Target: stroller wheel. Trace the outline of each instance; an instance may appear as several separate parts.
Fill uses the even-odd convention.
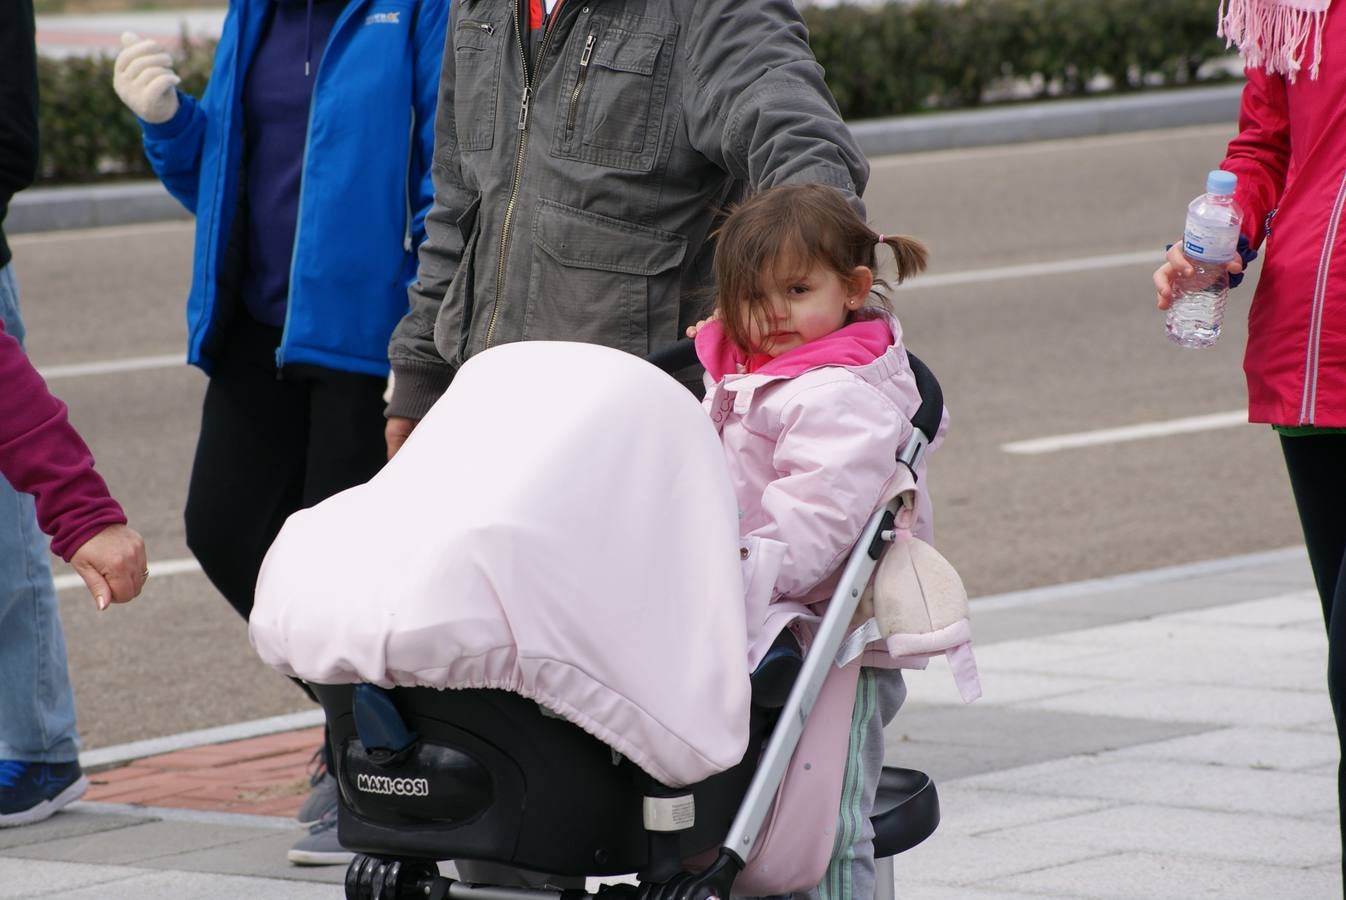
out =
[[[356,856],[348,866],[345,881],[345,900],[410,900],[424,897],[427,884],[438,876],[437,867],[432,863],[419,860],[385,859],[361,854]]]

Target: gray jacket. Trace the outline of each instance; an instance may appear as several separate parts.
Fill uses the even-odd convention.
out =
[[[455,0],[443,63],[432,172],[435,191],[408,312],[393,334],[388,354],[396,377],[388,414],[420,419],[447,386],[456,367],[473,354],[499,343],[532,339],[593,342],[641,354],[672,341],[711,304],[709,231],[717,214],[747,189],[794,181],[830,184],[854,196],[862,193],[869,167],[838,113],[807,42],[807,32],[791,0],[564,0],[541,38],[521,37],[518,0]]]

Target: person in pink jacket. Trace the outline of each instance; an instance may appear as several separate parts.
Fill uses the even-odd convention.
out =
[[[7,505],[19,518],[5,520],[9,547],[32,532],[35,505],[37,526],[52,537],[51,550],[72,565],[83,580],[100,610],[135,598],[148,576],[143,540],[126,524],[127,518],[95,470],[89,449],[68,421],[64,404],[50,394],[16,338],[5,328],[5,269],[0,267],[0,484],[19,505]],[[46,632],[43,646],[32,647],[22,639],[32,632],[24,616],[38,616],[44,599],[41,588],[19,589],[0,600],[0,658],[10,682],[0,701],[0,713],[4,713],[15,753],[26,752],[22,740],[39,741],[45,736],[24,731],[33,697],[49,702],[54,683],[67,685],[64,668],[64,644],[59,630]],[[45,758],[0,758],[0,828],[28,824],[45,819],[82,795],[88,786],[77,759]],[[20,566],[39,566],[49,586],[44,550],[34,541],[33,551],[42,557],[18,560]],[[45,671],[33,654],[60,660],[60,672]],[[33,495],[30,503],[21,494]]]
[[[895,454],[910,434],[920,398],[895,317],[872,294],[877,246],[886,244],[897,257],[897,282],[925,268],[926,250],[917,240],[873,232],[834,188],[818,185],[785,185],[759,193],[731,212],[719,232],[715,257],[716,307],[714,316],[693,329],[699,359],[706,368],[706,408],[721,437],[737,499],[743,537],[785,545],[772,593],[773,610],[808,616],[813,604],[828,600],[850,552],[871,513],[892,496],[901,464]],[[873,897],[875,873],[870,815],[883,762],[883,729],[906,697],[900,670],[864,668],[858,683],[834,852],[822,883],[806,896],[837,899]],[[923,489],[918,500],[917,534],[930,537],[929,501]]]
[[[136,598],[148,576],[144,543],[139,534],[128,527],[126,515],[95,470],[89,448],[68,421],[65,404],[51,394],[19,344],[0,323],[0,474],[20,492],[34,495],[39,526],[52,537],[51,549],[77,571],[100,610]]]
[[[1242,258],[1229,263],[1234,275],[1261,249],[1266,259],[1249,312],[1245,361],[1249,422],[1270,424],[1278,433],[1326,625],[1328,649],[1327,680],[1339,741],[1346,758],[1346,465],[1346,278],[1341,277],[1346,254],[1346,23],[1346,3],[1323,0],[1230,0],[1221,21],[1221,33],[1238,46],[1247,66],[1237,133],[1219,167],[1238,176],[1236,199],[1244,214],[1240,244]],[[1160,310],[1170,307],[1175,278],[1193,271],[1178,242],[1153,277]],[[1341,831],[1346,836],[1346,769],[1338,769],[1338,796]]]

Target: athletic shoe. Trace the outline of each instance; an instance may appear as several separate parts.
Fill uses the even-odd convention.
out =
[[[335,807],[338,801],[338,787],[336,779],[326,765],[322,748],[315,753],[310,765],[310,792],[295,817],[302,826],[310,827],[317,824],[327,810]]]
[[[30,824],[46,819],[84,794],[90,786],[77,761],[61,763],[45,763],[14,760],[0,760],[0,828]]]
[[[297,865],[315,866],[330,865],[347,865],[354,857],[354,853],[341,847],[338,839],[337,820],[337,808],[334,804],[309,831],[308,835],[297,842],[288,852],[287,857],[290,863]]]

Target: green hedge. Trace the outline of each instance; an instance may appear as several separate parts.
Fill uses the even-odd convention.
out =
[[[57,58],[38,57],[40,153],[40,176],[53,181],[87,181],[105,177],[147,176],[151,173],[143,152],[139,124],[113,92],[113,56]],[[191,41],[185,34],[176,53],[175,71],[182,78],[180,89],[199,97],[208,79],[215,43]]]
[[[1008,93],[1007,86],[1027,86],[1039,96],[1084,94],[1095,76],[1108,76],[1115,91],[1195,82],[1201,65],[1229,54],[1216,34],[1216,0],[891,0],[883,5],[844,5],[803,9],[813,48],[845,119],[858,119],[978,105]],[[42,173],[45,179],[70,181],[148,175],[136,123],[113,94],[111,57],[92,59],[40,60]],[[199,97],[209,73],[213,43],[192,43],[185,38],[177,55],[183,90]]]
[[[1209,0],[915,0],[872,6],[845,5],[804,9],[811,42],[844,117],[858,119],[978,105],[1010,85],[1029,85],[1039,96],[1084,94],[1095,76],[1109,76],[1116,91],[1136,90],[1155,84],[1194,84],[1201,64],[1230,54],[1215,33],[1218,3]]]

